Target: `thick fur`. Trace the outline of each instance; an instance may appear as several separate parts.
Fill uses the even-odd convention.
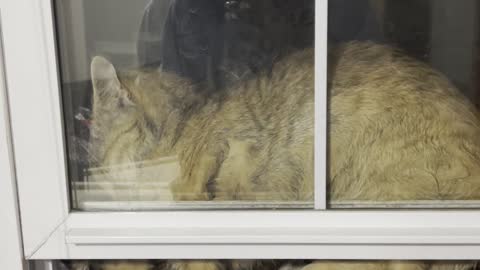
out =
[[[92,76],[95,90],[92,144],[97,164],[105,166],[155,159],[162,156],[177,155],[180,161],[181,177],[171,187],[176,200],[311,200],[313,187],[313,53],[309,50],[293,54],[276,64],[271,75],[265,75],[245,82],[229,90],[219,98],[208,98],[194,91],[195,85],[172,74],[157,72],[144,73],[136,71],[125,74],[118,79],[114,67],[103,58],[95,58],[92,63]],[[429,67],[387,46],[355,42],[339,47],[331,53],[329,75],[330,112],[329,125],[329,157],[330,195],[332,200],[417,200],[478,199],[480,195],[480,126],[476,110],[446,78]],[[112,178],[121,178],[112,171]]]
[[[108,166],[155,159],[163,156],[177,155],[180,161],[181,177],[171,186],[176,200],[287,200],[308,201],[312,199],[313,183],[313,158],[314,76],[313,51],[309,50],[291,55],[276,65],[271,75],[263,75],[232,88],[221,97],[208,99],[192,90],[195,86],[188,81],[171,74],[159,72],[131,72],[118,77],[114,68],[107,60],[97,57],[92,61],[92,75],[94,88],[92,146],[97,165]],[[126,177],[118,175],[112,170],[112,179]],[[135,180],[135,173],[130,177]]]
[[[392,48],[371,43],[356,43],[347,44],[336,49],[330,56],[330,131],[329,135],[330,159],[329,171],[330,177],[330,197],[335,200],[372,200],[376,201],[476,199],[480,199],[480,131],[479,120],[476,109],[446,78],[425,64],[408,57]]]

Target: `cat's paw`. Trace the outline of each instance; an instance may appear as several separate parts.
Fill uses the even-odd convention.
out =
[[[204,190],[197,188],[193,188],[184,181],[178,180],[174,180],[170,185],[170,190],[172,194],[174,201],[207,201],[211,200],[211,199],[208,193]]]

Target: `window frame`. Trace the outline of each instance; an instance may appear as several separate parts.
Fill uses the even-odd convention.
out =
[[[17,193],[15,182],[15,170],[13,158],[13,151],[11,143],[11,133],[8,108],[4,65],[3,44],[2,39],[1,22],[0,23],[0,180],[0,221],[0,239],[4,240],[0,243],[0,269],[11,269],[26,270],[27,267],[23,257],[21,233],[18,208]],[[0,11],[0,21],[1,21],[1,9]]]
[[[15,0],[1,2],[6,69],[15,165],[25,258],[46,260],[67,259],[254,259],[452,259],[460,260],[477,259],[480,251],[480,212],[472,210],[363,211],[351,210],[326,210],[327,100],[327,0],[316,0],[316,17],[315,144],[315,210],[299,211],[194,211],[130,212],[70,212],[69,207],[65,148],[52,5],[50,1]]]

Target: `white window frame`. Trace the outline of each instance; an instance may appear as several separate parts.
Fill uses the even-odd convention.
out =
[[[199,211],[117,212],[86,213],[69,211],[68,191],[58,72],[51,1],[44,0],[2,0],[1,4],[8,92],[19,201],[24,253],[26,259],[50,260],[59,259],[165,259],[172,258],[195,259],[410,259],[478,259],[480,255],[480,212],[472,210],[458,211],[449,210],[441,211],[351,211],[326,211],[326,115],[327,0],[316,0],[316,137],[315,151],[316,187],[315,210],[301,211]]]
[[[13,151],[11,143],[11,134],[8,107],[3,57],[2,33],[1,28],[2,26],[0,21],[0,239],[3,239],[0,242],[0,269],[10,269],[27,270],[27,265],[24,260],[23,253],[20,224],[17,200],[17,193],[15,179],[15,170],[13,156]],[[1,17],[1,8],[0,10],[0,19]]]

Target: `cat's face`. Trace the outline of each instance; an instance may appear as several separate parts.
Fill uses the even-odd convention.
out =
[[[107,60],[101,57],[95,57],[91,64],[91,74],[94,91],[93,98],[93,118],[91,134],[91,150],[94,161],[99,165],[116,165],[130,163],[138,160],[145,150],[144,149],[149,143],[154,135],[154,125],[149,123],[142,109],[143,105],[135,92],[142,92],[128,86],[128,81],[135,78],[126,77],[122,84],[118,76],[116,71],[112,64]]]

